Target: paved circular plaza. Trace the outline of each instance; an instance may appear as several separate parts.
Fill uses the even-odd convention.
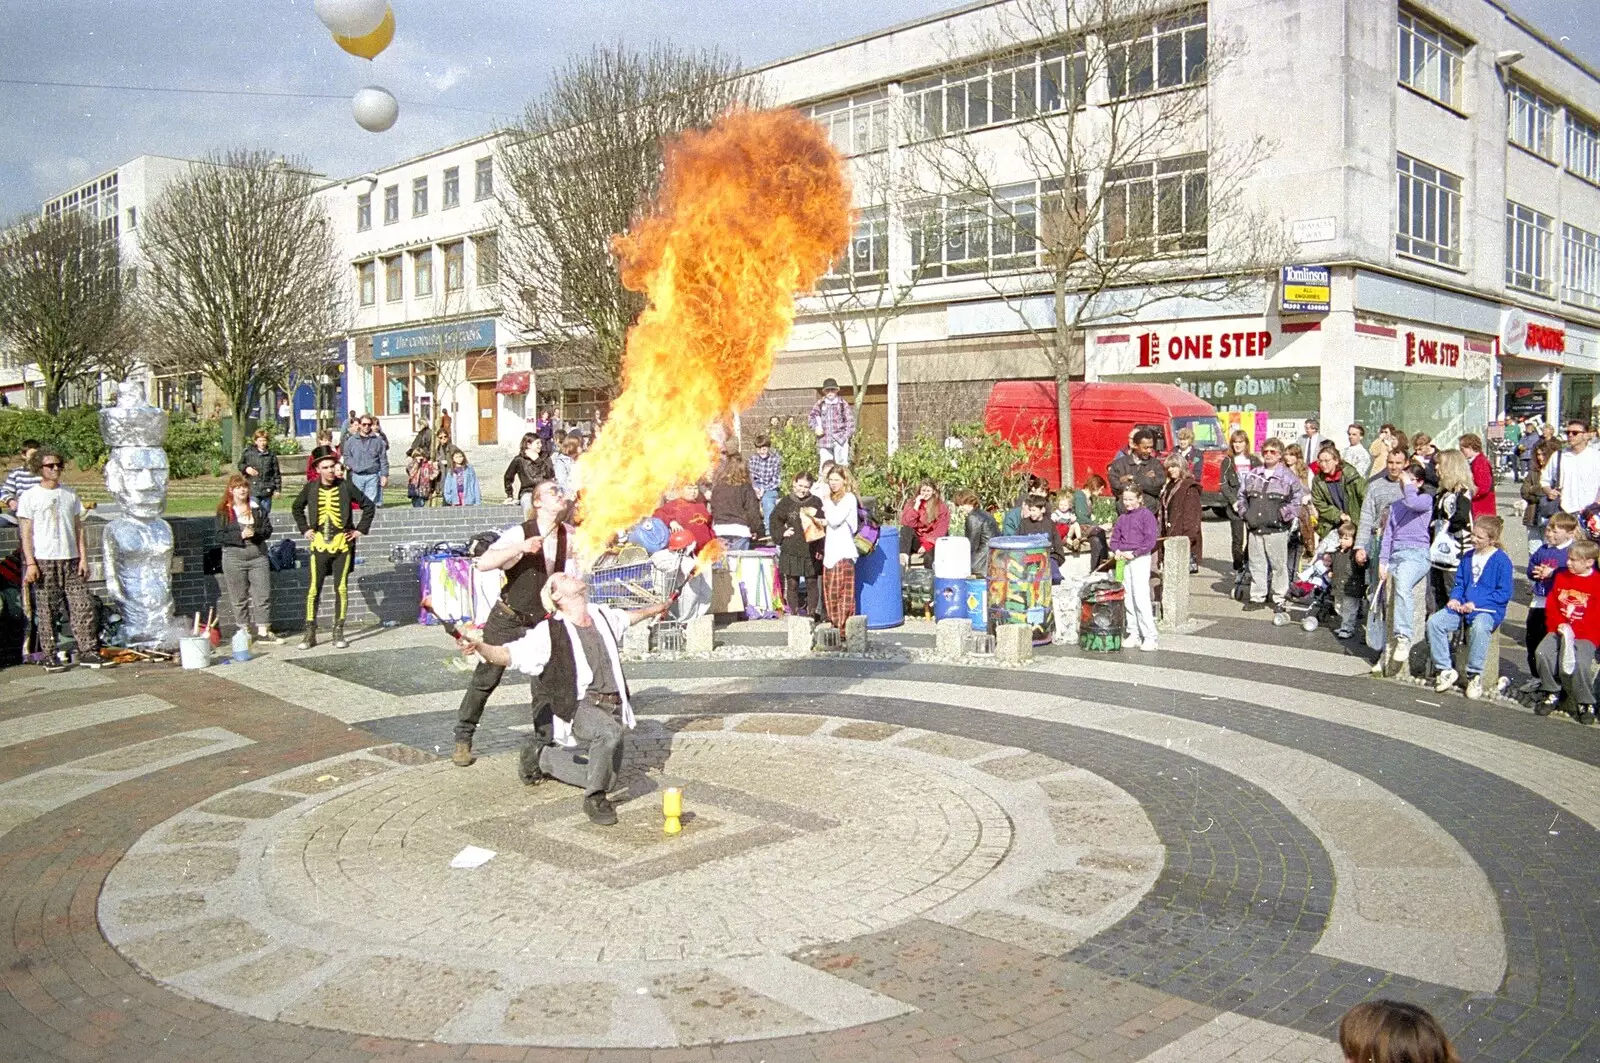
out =
[[[400,629],[339,652],[280,653],[225,671],[0,676],[0,965],[0,1058],[124,1060],[602,1059],[1187,1061],[1237,1059],[1339,1063],[1331,1029],[1349,1005],[1379,995],[1415,1000],[1440,1015],[1471,1061],[1600,1059],[1600,908],[1600,739],[1573,724],[1372,679],[1330,639],[1241,620],[1166,640],[1157,655],[1049,654],[1025,670],[866,660],[709,659],[638,663],[629,670],[642,722],[631,737],[618,827],[589,825],[575,788],[516,780],[516,751],[527,733],[526,686],[507,683],[492,700],[470,769],[447,761],[462,677],[433,632]],[[681,786],[689,816],[679,837],[661,833],[661,789]],[[476,868],[449,866],[469,846],[495,854]]]

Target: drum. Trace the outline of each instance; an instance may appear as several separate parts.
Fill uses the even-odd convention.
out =
[[[1079,644],[1082,649],[1095,652],[1112,652],[1121,650],[1125,624],[1125,589],[1121,583],[1112,581],[1100,581],[1084,586],[1081,593],[1079,629]]]
[[[970,577],[972,560],[970,541],[963,536],[945,536],[935,540],[932,563],[935,578],[954,579],[964,579]]]
[[[966,579],[946,579],[935,575],[933,582],[933,614],[936,621],[950,619],[966,619],[968,615],[966,601]]]
[[[899,551],[899,534],[901,529],[897,526],[885,526],[880,529],[880,536],[871,553],[857,559],[855,567],[857,602],[857,612],[867,617],[867,627],[873,631],[900,626],[904,620]]]
[[[1048,536],[1042,535],[1002,536],[989,539],[988,614],[991,625],[1026,624],[1031,628],[1034,646],[1050,643],[1054,625],[1052,599],[1051,566]]]
[[[988,594],[988,584],[986,579],[970,578],[965,581],[965,594],[966,614],[969,618],[974,630],[987,632],[988,628],[987,600]]]

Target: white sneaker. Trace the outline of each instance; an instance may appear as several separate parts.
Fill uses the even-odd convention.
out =
[[[1122,646],[1123,649],[1142,649],[1142,644],[1140,639],[1134,636],[1128,636],[1123,639]]]
[[[1386,662],[1386,658],[1384,654],[1380,654],[1379,658],[1372,664],[1369,670],[1369,674],[1376,676],[1380,676],[1383,674]]]
[[[1470,676],[1465,691],[1465,697],[1470,700],[1478,700],[1482,698],[1484,693],[1481,676]]]
[[[1158,648],[1157,639],[1149,639],[1141,644],[1139,648],[1144,651],[1151,652],[1156,651]]]
[[[1455,686],[1459,678],[1458,671],[1448,668],[1438,674],[1434,687],[1435,691],[1441,693],[1448,691]]]
[[[1391,659],[1396,667],[1402,667],[1408,666],[1411,647],[1411,641],[1408,637],[1397,636],[1393,643]]]

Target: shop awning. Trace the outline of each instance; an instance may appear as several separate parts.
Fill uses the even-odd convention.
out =
[[[517,395],[529,393],[531,372],[525,370],[511,372],[504,375],[495,384],[494,391],[499,394]]]

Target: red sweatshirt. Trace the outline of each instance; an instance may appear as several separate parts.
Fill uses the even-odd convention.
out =
[[[1471,506],[1472,517],[1496,515],[1496,502],[1492,466],[1486,455],[1480,452],[1469,462],[1469,469],[1474,481],[1474,489]]]
[[[1547,602],[1547,621],[1549,630],[1555,631],[1561,623],[1571,624],[1576,639],[1600,646],[1600,570],[1593,570],[1586,576],[1580,577],[1565,569],[1554,576]]]

